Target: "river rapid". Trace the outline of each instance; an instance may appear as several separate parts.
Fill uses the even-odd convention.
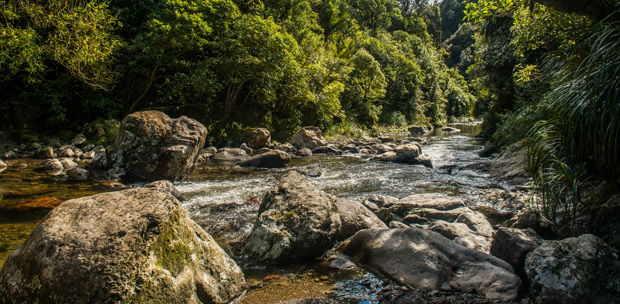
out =
[[[320,260],[287,266],[265,265],[252,260],[242,253],[243,241],[250,233],[262,198],[267,190],[275,186],[279,177],[285,172],[293,170],[309,175],[316,187],[335,196],[361,202],[370,197],[389,196],[400,198],[417,193],[441,193],[462,198],[470,205],[490,205],[479,194],[490,189],[506,189],[505,185],[477,169],[476,164],[489,161],[479,157],[483,142],[475,137],[481,129],[476,125],[455,125],[463,132],[455,133],[444,133],[439,130],[425,137],[426,142],[421,150],[432,159],[434,169],[418,166],[385,162],[369,161],[370,155],[318,155],[308,158],[294,158],[286,169],[249,169],[208,162],[199,165],[188,181],[176,185],[187,201],[182,203],[194,220],[215,238],[243,268],[251,288],[237,303],[275,303],[288,300],[313,297],[329,297],[343,303],[377,303],[376,293],[382,288],[383,280],[362,269],[345,267],[336,267]],[[54,197],[64,200],[113,190],[103,181],[71,182],[55,180],[46,174],[33,171],[39,161],[31,160],[12,160],[9,169],[0,174],[0,207],[25,199],[44,197]],[[18,214],[2,212],[0,216],[0,267],[12,251],[16,250],[45,215],[41,213]],[[399,140],[406,135],[391,135]],[[21,162],[27,166],[15,166]]]

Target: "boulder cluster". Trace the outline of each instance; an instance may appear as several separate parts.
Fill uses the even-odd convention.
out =
[[[294,158],[322,154],[358,153],[375,154],[371,159],[432,167],[431,161],[422,153],[420,140],[411,139],[396,143],[389,139],[365,139],[335,144],[323,140],[320,128],[303,127],[286,144],[272,142],[268,129],[254,129],[246,143],[237,148],[205,148],[206,128],[194,120],[184,117],[173,119],[160,112],[146,111],[129,115],[122,122],[114,144],[106,148],[89,143],[78,135],[70,145],[38,147],[29,153],[44,160],[38,169],[56,176],[79,180],[88,179],[90,172],[84,167],[106,169],[108,177],[151,182],[140,188],[99,194],[67,201],[36,199],[15,207],[52,209],[21,247],[10,255],[0,273],[0,303],[146,303],[228,303],[243,294],[247,286],[242,270],[208,233],[191,219],[181,203],[184,199],[171,182],[187,178],[199,161],[223,162],[244,167],[283,168]],[[383,288],[379,303],[404,303],[423,302],[436,296],[446,295],[445,301],[469,299],[473,302],[514,302],[527,296],[536,303],[616,303],[620,301],[620,263],[616,251],[605,242],[617,242],[610,217],[620,204],[611,200],[605,212],[595,215],[606,235],[605,240],[590,234],[559,240],[553,225],[533,209],[525,208],[508,220],[501,220],[483,208],[473,208],[459,198],[433,193],[417,193],[400,199],[386,196],[372,196],[361,202],[342,199],[316,188],[311,179],[293,170],[283,172],[277,185],[260,198],[251,199],[259,208],[253,228],[243,243],[243,253],[259,262],[287,264],[324,258],[336,269],[365,268],[389,280],[394,288]],[[0,170],[8,166],[0,160]],[[427,131],[413,128],[411,133]]]

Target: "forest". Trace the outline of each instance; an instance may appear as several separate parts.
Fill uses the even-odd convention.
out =
[[[531,142],[530,170],[548,198],[573,206],[579,199],[580,188],[586,180],[606,181],[611,189],[618,186],[619,162],[618,23],[618,1],[487,0],[483,1],[377,0],[265,0],[220,0],[198,1],[162,0],[138,1],[19,1],[0,1],[0,124],[6,135],[23,142],[51,135],[79,133],[93,123],[102,123],[139,110],[161,110],[172,115],[186,115],[203,123],[209,131],[208,142],[215,144],[233,143],[246,128],[261,127],[269,129],[275,139],[285,141],[301,126],[314,125],[329,133],[353,136],[376,134],[379,126],[440,126],[448,122],[484,119],[484,132],[500,149],[527,137]]]
[[[620,0],[0,0],[0,303],[39,302],[222,303],[617,303],[620,299],[618,250],[620,243]]]

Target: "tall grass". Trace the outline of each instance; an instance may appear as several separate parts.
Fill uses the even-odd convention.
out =
[[[529,150],[529,167],[533,174],[535,184],[541,192],[540,203],[545,214],[552,219],[556,218],[560,210],[574,217],[576,210],[582,203],[581,190],[588,179],[593,178],[606,181],[618,188],[620,173],[620,24],[612,23],[592,29],[591,37],[584,42],[591,45],[590,51],[579,66],[564,77],[560,85],[548,97],[552,102],[551,107],[553,115],[548,121],[540,121],[530,132],[531,144]]]

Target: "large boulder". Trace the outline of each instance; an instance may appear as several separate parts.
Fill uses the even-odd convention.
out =
[[[22,247],[11,254],[0,273],[0,303],[227,303],[246,289],[244,277],[239,267],[218,245],[211,236],[191,220],[187,212],[175,198],[166,191],[153,189],[131,189],[125,191],[106,193],[67,201],[54,209],[35,229]]]
[[[495,256],[509,263],[525,284],[527,280],[525,273],[525,260],[527,255],[542,243],[542,239],[534,230],[530,229],[500,228],[496,233],[491,244],[490,253]]]
[[[302,128],[295,133],[290,140],[290,142],[296,149],[300,149],[307,148],[311,150],[321,147],[326,145],[326,141],[323,139],[321,130],[317,127],[312,127],[308,126]]]
[[[174,119],[159,111],[143,111],[128,115],[123,120],[114,145],[110,152],[110,160],[109,167],[120,167],[126,170],[128,180],[152,181],[159,180],[170,180],[174,181],[186,178],[191,174],[199,157],[205,142],[207,131],[203,125],[195,120],[184,116]]]
[[[341,221],[342,227],[340,232],[339,239],[346,239],[352,236],[358,231],[362,229],[377,229],[388,228],[378,217],[362,204],[351,200],[339,199],[336,203]]]
[[[379,272],[401,285],[405,285],[424,290],[439,290],[445,283],[457,290],[464,291],[474,290],[485,295],[489,300],[510,301],[517,299],[521,285],[521,280],[514,274],[510,265],[497,258],[456,244],[438,233],[413,227],[411,228],[383,229],[368,229],[360,231],[340,245],[336,250],[351,257],[354,262],[364,265],[375,271]]]
[[[408,164],[421,165],[432,168],[432,162],[426,157],[422,153],[420,145],[416,143],[410,143],[398,146],[392,151],[386,152],[380,155],[374,156],[371,160],[385,161]]]
[[[267,192],[259,208],[257,220],[246,244],[246,251],[251,255],[261,260],[280,263],[300,261],[314,258],[321,255],[334,244],[341,230],[341,221],[338,213],[337,198],[331,195],[316,189],[309,180],[295,171],[291,171],[284,176],[276,188]]]
[[[277,150],[273,150],[268,152],[267,152],[253,156],[245,160],[238,163],[239,166],[244,167],[250,167],[273,168],[282,168],[287,166],[291,159],[290,155],[285,152]]]
[[[579,237],[569,238],[559,241],[545,241],[526,256],[525,269],[529,283],[531,297],[535,299],[535,303],[620,303],[620,262],[614,250],[601,239],[588,233]]]
[[[271,135],[269,131],[267,129],[263,128],[255,128],[251,133],[249,137],[249,146],[254,149],[258,149],[260,148],[269,146],[271,143]]]

